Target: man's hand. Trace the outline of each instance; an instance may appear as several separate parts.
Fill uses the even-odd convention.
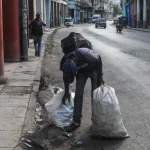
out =
[[[67,94],[65,93],[62,99],[62,103],[65,105],[67,103],[65,103],[68,98],[69,103],[70,101],[70,94],[69,93]]]
[[[98,77],[97,81],[97,85],[98,87],[105,83],[103,79],[103,77]]]

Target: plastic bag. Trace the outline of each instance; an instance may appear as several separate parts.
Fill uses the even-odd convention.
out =
[[[73,89],[73,84],[70,84],[69,87],[69,93],[71,94],[70,98],[70,102],[69,103],[67,99],[66,101],[66,105],[63,105],[62,103],[62,99],[64,95],[65,91],[63,89],[59,89],[59,90],[55,96],[54,94],[54,96],[49,102],[45,104],[45,109],[47,110],[48,114],[49,121],[56,125],[57,127],[61,127],[62,128],[69,125],[71,123],[73,114],[73,110],[75,93],[71,92]]]
[[[45,108],[48,112],[50,116],[51,115],[53,111],[60,107],[62,103],[62,98],[64,94],[64,90],[63,89],[59,89],[59,90],[55,96],[47,103],[45,104]]]
[[[61,105],[61,107],[55,110],[52,114],[49,119],[51,120],[53,124],[54,124],[58,127],[63,128],[67,126],[71,123],[73,116],[73,111],[74,109],[73,104],[74,106],[73,102],[75,93],[71,93],[71,102],[67,102],[66,105]]]
[[[92,114],[92,136],[99,138],[125,138],[129,137],[129,136],[123,124],[122,117],[121,119],[121,114],[119,105],[118,100],[116,96],[114,88],[110,87],[107,85],[102,85],[102,86],[93,91],[93,95]]]
[[[56,95],[54,95],[54,96],[49,102],[45,104],[45,108],[48,112],[50,116],[51,115],[53,111],[60,107],[62,103],[62,98],[64,95],[65,91],[61,88],[58,89],[60,90],[58,90]],[[69,87],[69,93],[71,93],[73,89],[73,84],[70,84]]]

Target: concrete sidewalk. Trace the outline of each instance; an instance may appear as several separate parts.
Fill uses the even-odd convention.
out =
[[[150,28],[146,29],[142,28],[136,28],[126,27],[129,29],[140,31],[146,32],[150,32]]]
[[[45,32],[45,33],[43,37],[42,49],[42,53],[40,59],[39,57],[35,57],[35,53],[34,49],[33,42],[31,42],[29,50],[29,61],[25,62],[13,63],[5,63],[5,74],[8,78],[9,80],[8,84],[4,85],[0,85],[0,150],[11,150],[15,149],[19,142],[21,137],[24,125],[25,123],[26,127],[25,125],[26,130],[28,130],[28,123],[35,121],[33,120],[27,120],[27,116],[35,115],[30,113],[31,111],[34,112],[34,110],[36,103],[36,95],[38,91],[40,82],[41,70],[41,66],[44,53],[45,49],[45,43],[47,39],[47,38],[54,30],[55,29]]]

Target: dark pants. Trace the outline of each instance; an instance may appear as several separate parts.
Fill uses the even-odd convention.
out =
[[[88,72],[78,72],[76,76],[76,81],[77,79],[76,86],[76,92],[74,102],[74,114],[73,118],[75,122],[80,123],[82,115],[82,111],[83,99],[84,88],[87,80],[89,78],[91,79],[92,89],[92,94],[94,89],[95,90],[98,86],[98,73],[96,69],[94,70],[92,70]]]
[[[40,55],[42,42],[42,36],[34,36],[34,45],[36,54]]]

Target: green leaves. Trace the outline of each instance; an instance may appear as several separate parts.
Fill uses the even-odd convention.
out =
[[[122,13],[122,9],[120,5],[118,4],[114,4],[113,7],[113,16],[115,17],[117,15],[121,15]]]

